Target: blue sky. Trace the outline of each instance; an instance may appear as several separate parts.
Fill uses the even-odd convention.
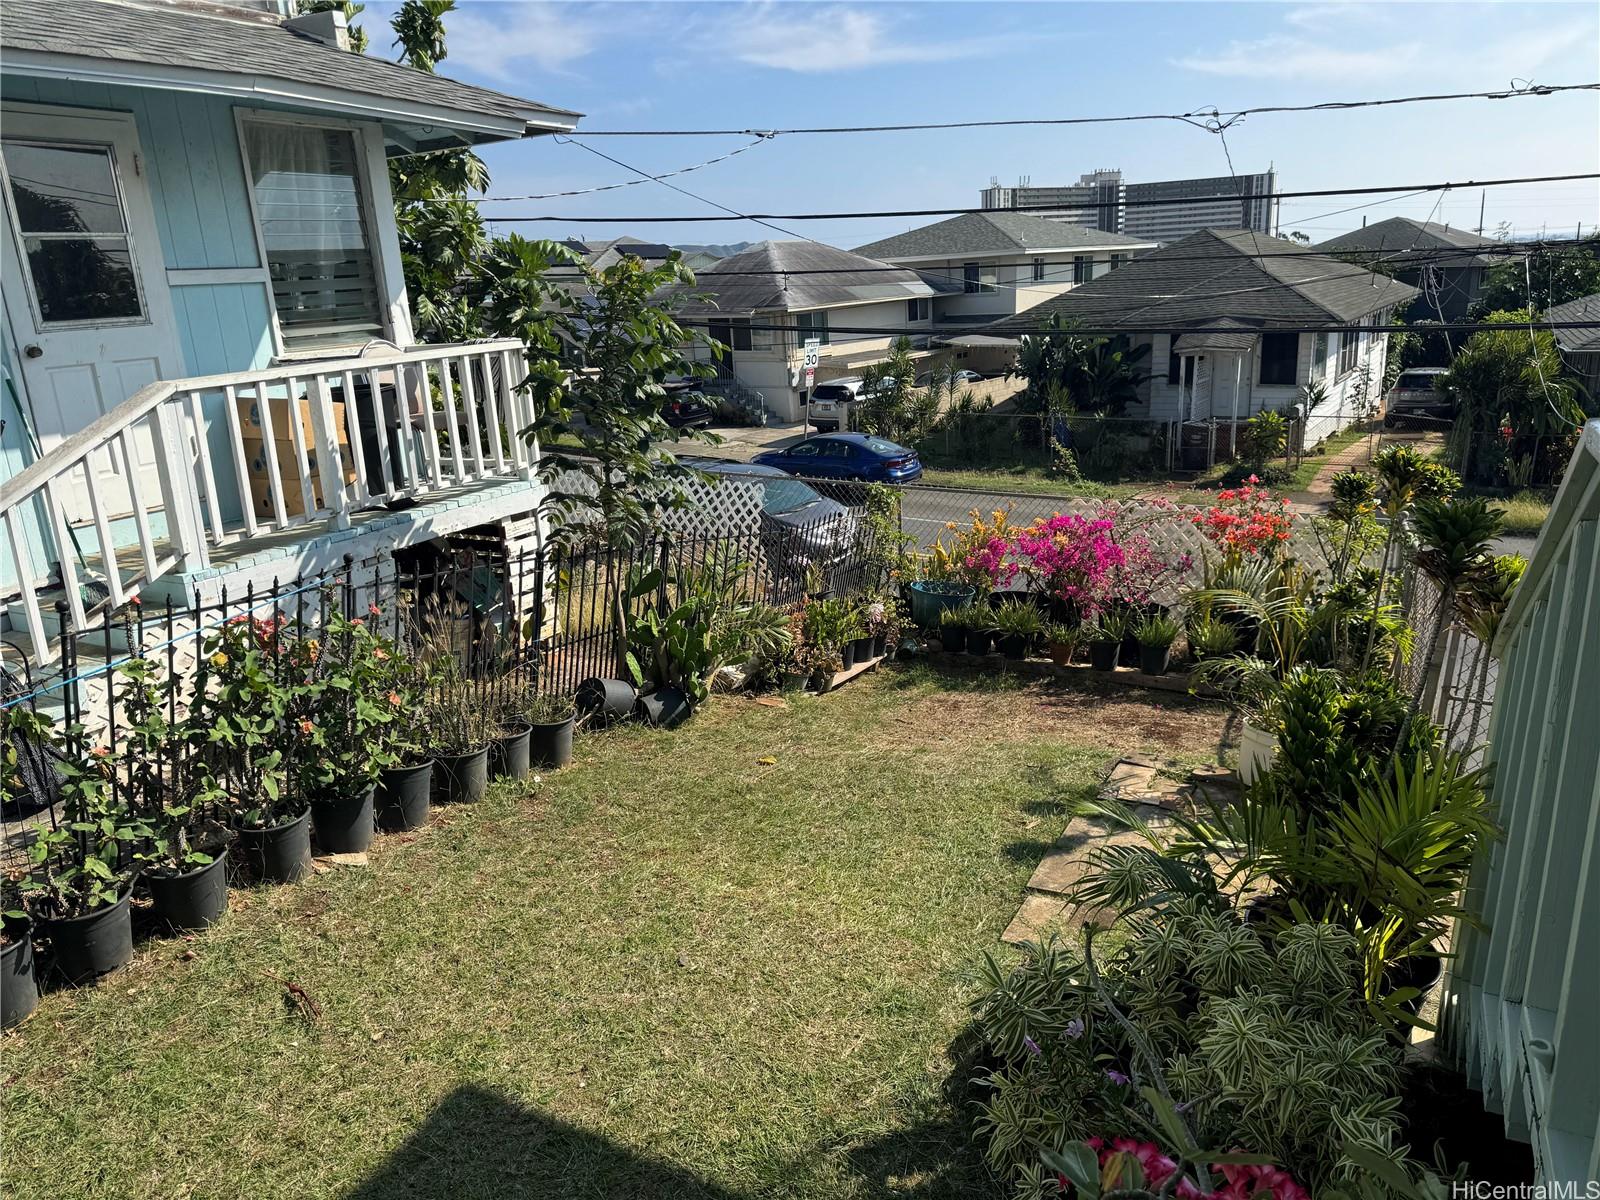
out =
[[[1593,3],[1007,3],[786,3],[761,1],[578,4],[466,0],[447,20],[450,54],[442,73],[587,114],[578,129],[747,128],[1169,112],[1506,88],[1513,80],[1552,84],[1600,80],[1600,29]],[[1058,183],[1098,167],[1120,167],[1130,181],[1227,173],[1223,147],[1214,134],[1170,122],[1075,127],[783,137],[675,182],[740,211],[788,212],[974,206],[988,181]],[[1275,167],[1286,190],[1590,172],[1600,169],[1600,92],[1496,102],[1476,100],[1341,112],[1251,117],[1227,133],[1227,147],[1240,173]],[[631,175],[577,147],[540,139],[488,150],[495,194],[546,193],[626,180]],[[1490,189],[1486,225],[1512,221],[1518,233],[1570,233],[1600,221],[1600,190],[1593,181]],[[1476,227],[1480,191],[1469,189],[1324,216],[1364,198],[1284,201],[1283,226],[1322,238],[1396,213]],[[652,182],[594,196],[489,206],[490,214],[657,215],[715,211]],[[733,219],[703,225],[522,225],[527,236],[633,236],[681,242],[753,241],[779,234]],[[723,154],[749,138],[606,138],[593,145],[646,171],[662,172]],[[922,222],[891,219],[804,223],[793,227],[824,241],[853,247]],[[387,53],[389,4],[369,3],[363,18],[376,53]]]

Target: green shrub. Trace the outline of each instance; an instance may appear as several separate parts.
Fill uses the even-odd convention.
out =
[[[1026,1196],[1050,1195],[1055,1179],[1040,1169],[1040,1154],[1082,1137],[1146,1136],[1138,1087],[1164,1082],[1199,1142],[1266,1154],[1314,1192],[1357,1176],[1360,1167],[1348,1151],[1403,1161],[1397,1112],[1400,1050],[1373,1021],[1362,999],[1359,945],[1351,933],[1334,925],[1305,923],[1265,936],[1224,913],[1188,903],[1133,925],[1130,941],[1100,962],[1088,936],[1081,952],[1055,941],[1029,947],[1028,960],[1009,972],[987,958],[987,993],[974,1004],[979,1026],[1001,1063],[984,1080],[990,1090],[976,1123],[990,1163]]]

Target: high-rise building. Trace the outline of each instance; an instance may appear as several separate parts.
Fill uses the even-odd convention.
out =
[[[1084,174],[1074,186],[1034,186],[1025,178],[1014,187],[1001,186],[996,178],[981,194],[984,209],[1012,209],[1078,226],[1164,242],[1176,240],[1202,228],[1249,229],[1268,235],[1276,230],[1278,211],[1276,177],[1273,171],[1233,177],[1214,177],[1125,184],[1120,170],[1110,169]]]

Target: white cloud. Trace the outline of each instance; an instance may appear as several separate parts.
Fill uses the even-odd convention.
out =
[[[803,72],[834,72],[900,64],[946,62],[987,56],[1016,40],[1005,36],[969,36],[947,41],[920,41],[898,28],[881,12],[846,6],[778,5],[765,0],[747,5],[735,15],[720,10],[716,19],[715,43],[719,51],[752,65]]]
[[[1348,50],[1311,39],[1281,35],[1248,41],[1235,40],[1219,51],[1196,53],[1174,61],[1177,66],[1206,74],[1271,78],[1346,80],[1391,76],[1421,62],[1424,48],[1416,44],[1368,45]]]
[[[1470,38],[1451,44],[1432,26],[1413,26],[1411,37],[1401,35],[1395,9],[1357,3],[1312,3],[1288,9],[1282,15],[1284,30],[1253,39],[1234,39],[1219,49],[1200,49],[1174,61],[1174,65],[1203,74],[1332,82],[1408,77],[1413,80],[1439,62],[1449,62],[1451,79],[1475,86],[1510,86],[1513,77],[1536,78],[1538,71],[1564,55],[1578,50],[1592,55],[1594,23],[1567,19],[1551,24],[1530,27],[1525,16],[1506,16],[1500,30],[1475,29]]]
[[[478,72],[509,83],[518,80],[530,65],[551,72],[562,71],[594,50],[602,31],[583,10],[536,0],[524,3],[480,4],[460,5],[446,17],[449,64],[469,64]]]

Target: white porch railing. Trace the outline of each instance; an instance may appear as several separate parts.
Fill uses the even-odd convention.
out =
[[[1480,913],[1487,928],[1459,926],[1441,1010],[1441,1041],[1449,1058],[1483,1094],[1488,1110],[1503,1113],[1508,1134],[1532,1143],[1538,1183],[1600,1178],[1600,1025],[1594,1014],[1600,983],[1600,673],[1600,420],[1588,422],[1519,587],[1511,600],[1492,649],[1502,666],[1490,724],[1488,757],[1494,768],[1492,793],[1505,838],[1479,849],[1468,886],[1468,906]]]
[[[215,549],[246,539],[321,522],[348,528],[352,512],[401,499],[422,499],[446,489],[492,477],[533,477],[537,454],[517,433],[534,420],[531,397],[514,387],[524,376],[520,341],[500,340],[391,350],[358,358],[287,364],[261,371],[163,381],[149,385],[0,486],[0,512],[22,596],[21,612],[38,662],[54,661],[38,586],[39,562],[28,550],[29,522],[51,542],[73,624],[86,622],[75,534],[92,529],[108,602],[117,607],[167,572],[205,569]],[[119,560],[118,535],[130,552]]]

